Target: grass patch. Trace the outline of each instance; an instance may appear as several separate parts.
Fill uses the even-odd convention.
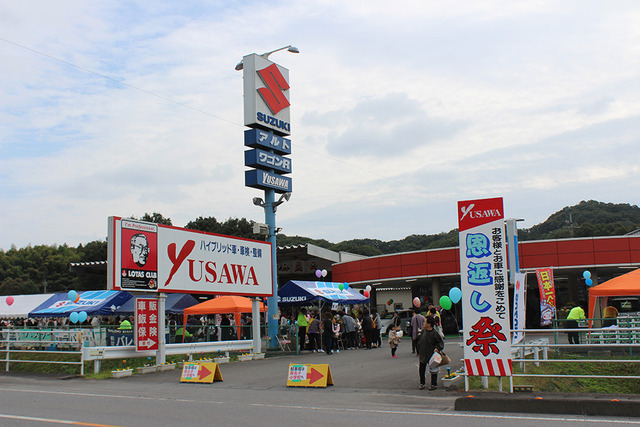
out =
[[[557,359],[576,360],[576,362],[541,362],[537,368],[533,363],[526,363],[525,370],[526,374],[533,374],[554,375],[550,377],[513,377],[514,385],[533,385],[535,391],[570,393],[594,393],[617,394],[640,394],[640,381],[636,379],[607,378],[603,379],[591,378],[579,378],[563,377],[563,375],[600,375],[623,376],[640,376],[640,363],[626,363],[623,359],[640,359],[639,357],[619,356],[607,356],[606,359],[616,360],[621,359],[620,363],[608,363],[588,362],[596,358],[581,355],[564,353],[557,357],[549,354],[549,360]],[[469,389],[478,390],[482,389],[481,377],[469,377]],[[490,376],[488,390],[498,390],[498,378]],[[519,362],[513,362],[514,373],[522,373]],[[503,378],[503,390],[508,390],[509,385],[508,378]]]

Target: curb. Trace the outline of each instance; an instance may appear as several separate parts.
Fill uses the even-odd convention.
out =
[[[476,396],[472,395],[455,399],[454,409],[458,411],[528,413],[558,414],[627,417],[640,417],[640,401],[624,397],[620,399],[614,398],[577,398],[569,396],[564,397],[554,396],[514,396],[497,394]]]

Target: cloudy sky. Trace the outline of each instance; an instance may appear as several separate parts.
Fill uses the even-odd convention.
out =
[[[285,234],[339,241],[356,238],[401,239],[408,235],[446,232],[457,227],[456,201],[503,196],[506,216],[524,218],[521,228],[532,227],[563,207],[591,199],[606,202],[639,204],[640,184],[640,2],[630,1],[384,1],[108,1],[28,1],[0,3],[0,248],[42,244],[77,244],[106,238],[108,216],[139,216],[158,211],[179,227],[200,216],[213,216],[222,221],[232,217],[264,222],[264,212],[250,201],[262,192],[244,186],[242,73],[233,69],[242,56],[294,44],[302,53],[277,52],[270,59],[291,70],[293,197],[277,211],[277,222]]]

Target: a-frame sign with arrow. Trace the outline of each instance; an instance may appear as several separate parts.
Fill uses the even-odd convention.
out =
[[[180,382],[199,383],[213,383],[213,381],[223,381],[223,379],[218,364],[211,362],[188,362],[184,364]]]
[[[332,375],[328,364],[290,364],[289,367],[287,383],[287,387],[325,387],[329,385],[333,385]]]

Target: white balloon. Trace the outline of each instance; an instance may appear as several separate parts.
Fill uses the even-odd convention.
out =
[[[322,272],[322,277],[326,277],[328,273],[326,269],[323,269]]]
[[[366,291],[370,292],[372,288],[371,285],[367,285],[365,288]]]

